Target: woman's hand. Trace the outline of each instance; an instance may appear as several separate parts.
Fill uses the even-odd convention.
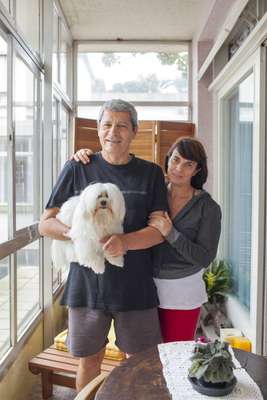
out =
[[[95,153],[90,149],[79,149],[77,152],[70,157],[70,160],[74,159],[76,162],[80,162],[80,160],[83,164],[87,164],[90,163],[90,156]]]
[[[159,230],[161,234],[165,237],[169,234],[172,228],[172,222],[167,212],[165,212],[163,216],[159,215],[151,215],[149,218],[148,225]]]

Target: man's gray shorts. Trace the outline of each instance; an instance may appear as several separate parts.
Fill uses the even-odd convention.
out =
[[[143,310],[120,312],[114,312],[112,313],[100,310],[93,310],[86,307],[77,307],[73,308],[69,308],[69,327],[67,344],[70,351],[74,356],[81,357],[86,357],[98,353],[108,342],[107,338],[109,331],[112,319],[114,319],[114,325],[116,337],[116,344],[120,350],[130,354],[136,353],[158,344],[162,342],[157,308]]]

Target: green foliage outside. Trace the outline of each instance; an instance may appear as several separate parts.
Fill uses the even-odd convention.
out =
[[[138,80],[126,81],[128,82],[114,84],[111,91],[113,92],[130,93],[156,93],[160,87],[165,88],[169,86],[174,85],[178,90],[181,85],[181,80],[178,78],[174,80],[167,80],[160,82],[155,74],[150,74],[146,76],[140,76]],[[162,65],[176,65],[178,71],[182,72],[182,78],[186,78],[188,73],[188,52],[180,52],[178,53],[157,53],[157,57]],[[114,53],[104,53],[102,57],[102,61],[105,66],[110,67],[121,62],[120,56]],[[139,53],[131,53],[131,57],[136,57]]]

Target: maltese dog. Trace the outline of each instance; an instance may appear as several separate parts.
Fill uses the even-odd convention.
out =
[[[52,240],[52,259],[56,269],[70,264],[70,262],[77,262],[81,265],[89,267],[93,269],[95,273],[103,273],[105,269],[105,259],[111,264],[119,267],[123,267],[123,256],[113,257],[106,253],[103,249],[100,240],[105,237],[114,234],[119,234],[123,233],[123,222],[126,212],[124,199],[123,195],[116,185],[109,183],[95,183],[86,187],[79,196],[75,196],[64,202],[56,218],[71,228],[69,232],[70,240],[65,241],[57,240]]]

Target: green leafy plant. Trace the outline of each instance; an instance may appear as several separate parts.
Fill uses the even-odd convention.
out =
[[[228,343],[222,342],[215,340],[214,342],[202,343],[197,343],[195,346],[193,355],[191,358],[192,364],[188,371],[190,378],[195,378],[199,380],[201,379],[205,382],[215,384],[227,382],[231,382],[234,377],[233,370],[235,367],[233,363],[231,354],[228,348]]]
[[[222,260],[214,260],[210,265],[205,271],[203,275],[204,282],[205,282],[208,299],[209,303],[215,303],[222,300],[222,297],[226,296],[229,292],[231,288],[231,271],[230,267],[228,263]]]

